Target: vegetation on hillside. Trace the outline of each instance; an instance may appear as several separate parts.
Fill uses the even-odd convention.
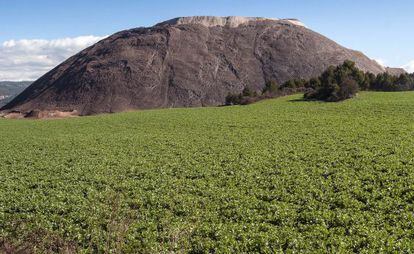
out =
[[[226,105],[235,105],[239,104],[244,105],[264,99],[278,97],[284,95],[300,92],[304,92],[304,98],[307,100],[319,100],[332,102],[345,100],[353,97],[361,90],[386,91],[405,91],[414,90],[414,74],[402,74],[399,76],[394,76],[388,73],[381,73],[377,75],[367,72],[365,73],[357,68],[354,62],[350,61],[345,61],[341,66],[331,66],[318,77],[312,78],[308,80],[298,79],[287,81],[280,86],[274,81],[267,82],[264,90],[260,93],[255,92],[245,93],[245,90],[251,91],[247,88],[240,94],[229,94],[226,99]]]
[[[411,253],[414,249],[414,124],[414,92],[397,93],[363,92],[357,99],[339,103],[301,102],[301,94],[241,107],[154,110],[50,121],[24,121],[0,119],[0,253],[23,253],[239,253]]]
[[[342,65],[335,67],[331,66],[328,69],[312,82],[307,82],[303,85],[307,90],[304,96],[305,99],[311,99],[327,101],[339,101],[347,99],[354,97],[359,90],[361,85],[365,83],[364,73],[357,68],[353,62],[349,61],[345,61]]]

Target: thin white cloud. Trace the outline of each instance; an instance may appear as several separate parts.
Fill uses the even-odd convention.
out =
[[[34,80],[38,78],[66,59],[89,46],[106,37],[105,36],[101,37],[97,36],[79,36],[79,37],[48,40],[37,39],[29,40],[25,39],[21,40],[11,40],[3,42],[0,46],[0,80],[16,81],[27,80]]]
[[[378,58],[374,59],[377,63],[383,67],[386,67],[386,61],[382,59]]]
[[[401,67],[403,68],[408,72],[410,73],[414,73],[414,60],[410,61],[410,62],[403,66]]]

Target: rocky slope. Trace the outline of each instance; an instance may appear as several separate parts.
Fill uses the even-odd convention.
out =
[[[392,75],[397,76],[402,75],[400,74],[408,73],[402,68],[396,68],[386,67],[386,72]]]
[[[299,20],[234,17],[185,17],[167,21],[148,28],[138,28],[119,32],[101,41],[70,58],[43,76],[2,109],[6,111],[18,111],[24,113],[32,111],[70,111],[83,115],[139,109],[171,107],[213,106],[223,104],[227,93],[238,93],[246,86],[258,90],[262,89],[266,81],[272,79],[282,82],[294,78],[306,78],[317,76],[330,65],[337,65],[348,59],[356,62],[357,66],[363,70],[378,73],[386,70],[360,52],[342,47],[333,41],[307,28]]]

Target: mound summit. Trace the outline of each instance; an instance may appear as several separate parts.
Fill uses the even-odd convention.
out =
[[[267,80],[275,80],[280,83],[293,78],[307,78],[318,76],[330,65],[338,65],[348,59],[354,61],[360,69],[376,74],[387,70],[360,52],[345,48],[331,40],[309,29],[297,19],[270,19],[266,18],[197,16],[172,19],[147,28],[138,28],[122,31],[108,37],[73,56],[40,78],[13,100],[2,108],[3,112],[18,112],[25,114],[35,111],[55,111],[76,112],[80,115],[87,115],[139,109],[178,107],[213,106],[223,104],[228,93],[239,93],[247,86],[255,90],[262,90]]]

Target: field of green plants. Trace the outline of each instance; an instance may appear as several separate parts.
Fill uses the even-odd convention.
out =
[[[162,253],[166,252],[189,253],[283,253],[321,253],[378,252],[414,253],[414,92],[389,93],[366,92],[353,99],[338,103],[311,102],[301,101],[301,94],[244,106],[206,108],[154,110],[58,120],[0,120],[0,251],[108,253]]]

